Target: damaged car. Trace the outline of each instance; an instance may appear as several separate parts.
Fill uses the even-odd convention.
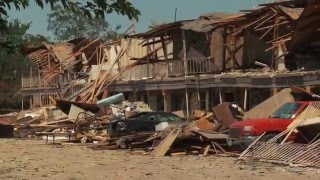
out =
[[[128,118],[112,120],[109,127],[108,132],[110,136],[115,137],[138,132],[155,131],[156,129],[155,127],[159,124],[165,122],[169,124],[170,125],[178,125],[182,124],[182,122],[181,118],[174,114],[166,112],[142,112]]]
[[[229,133],[229,137],[227,140],[228,146],[233,147],[240,147],[240,149],[244,149],[250,145],[254,140],[266,132],[262,140],[268,140],[274,137],[286,129],[297,116],[305,110],[308,105],[309,105],[310,101],[299,101],[287,103],[283,105],[278,109],[270,116],[265,118],[244,120],[236,122],[230,125]]]

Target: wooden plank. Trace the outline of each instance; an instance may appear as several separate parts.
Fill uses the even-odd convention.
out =
[[[207,145],[205,149],[204,150],[203,156],[207,156],[208,153],[210,149],[210,145]]]
[[[152,156],[159,157],[164,156],[167,152],[175,140],[181,132],[181,129],[174,129],[170,131],[170,132],[165,139],[163,139],[157,147],[152,151],[150,155]]]

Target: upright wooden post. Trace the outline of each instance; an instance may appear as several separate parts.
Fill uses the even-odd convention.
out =
[[[148,100],[148,104],[151,108],[151,106],[150,93],[148,89],[147,92],[147,96]]]
[[[227,38],[226,34],[227,34],[226,28],[223,28],[223,31],[221,32],[222,34],[223,42],[222,46],[223,44],[222,53],[222,71],[225,71],[226,67],[226,51],[227,41],[226,37]]]
[[[186,84],[185,94],[186,102],[186,106],[187,120],[189,120],[189,99],[187,86]]]
[[[171,112],[171,99],[170,94],[167,90],[163,90],[162,93],[164,100],[163,98],[164,102],[164,111],[167,112]]]
[[[201,108],[201,100],[200,93],[200,89],[199,85],[200,87],[199,80],[199,76],[197,80],[198,81],[197,88],[197,94],[198,108],[199,110],[203,110]]]
[[[205,97],[206,107],[206,111],[210,111],[210,92],[208,88],[205,93]]]
[[[134,97],[134,101],[138,101],[137,92],[135,89],[133,92]]]
[[[272,88],[271,91],[271,96],[276,95],[274,94],[278,93],[278,89],[276,88]]]
[[[243,109],[246,110],[247,110],[247,106],[248,94],[248,88],[245,88],[244,97],[244,104]]]
[[[187,54],[186,43],[185,30],[182,30],[182,34],[183,46],[183,58],[184,66],[185,76],[189,75],[188,74],[188,69],[187,58]]]
[[[167,46],[165,42],[165,40],[164,36],[161,36],[161,41],[164,55],[166,64],[166,77],[170,76],[169,75],[169,66],[168,59]]]
[[[220,86],[219,88],[219,96],[220,104],[224,103],[223,102],[223,95],[222,94]]]
[[[21,108],[23,112],[24,109],[24,100],[22,96],[21,103]]]
[[[185,30],[182,30],[182,34],[183,46],[183,52],[184,56],[183,56],[185,77],[185,87],[186,85],[185,92],[186,104],[187,120],[189,120],[189,98],[188,94],[187,81],[188,70],[187,59],[187,54],[186,43]]]

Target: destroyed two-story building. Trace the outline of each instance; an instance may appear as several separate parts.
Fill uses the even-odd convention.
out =
[[[251,108],[279,90],[293,84],[302,86],[309,90],[316,90],[320,83],[319,74],[320,66],[318,58],[319,52],[319,27],[316,22],[320,17],[317,1],[291,1],[265,4],[258,9],[245,11],[237,14],[221,13],[204,14],[195,20],[185,20],[159,25],[144,33],[131,35],[113,42],[105,44],[99,39],[93,41],[83,38],[68,41],[58,44],[48,44],[44,43],[35,47],[26,46],[23,51],[36,66],[30,68],[30,76],[22,78],[21,94],[31,99],[31,106],[41,106],[49,104],[51,99],[61,99],[91,103],[105,96],[122,92],[129,101],[143,101],[149,104],[153,110],[170,111],[182,110],[186,112],[197,109],[209,111],[214,105],[224,102],[235,102],[245,109]]]

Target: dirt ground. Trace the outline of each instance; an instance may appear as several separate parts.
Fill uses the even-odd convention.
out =
[[[168,157],[156,158],[148,156],[134,155],[127,151],[118,151],[104,150],[94,151],[82,145],[73,144],[51,145],[46,145],[44,141],[38,140],[30,140],[0,139],[0,179],[65,179],[69,180],[88,179],[188,179],[224,179],[249,180],[264,179],[268,180],[273,179],[281,180],[308,179],[319,179],[320,170],[308,168],[280,166],[278,165],[258,162],[252,163],[245,163],[241,162],[234,165],[235,158],[231,158],[210,156],[206,157],[200,156],[192,156]]]

